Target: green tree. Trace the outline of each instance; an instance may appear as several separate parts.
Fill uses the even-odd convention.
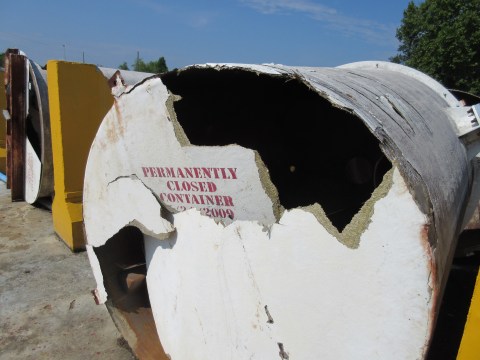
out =
[[[162,73],[168,71],[168,69],[165,58],[162,56],[156,61],[152,61],[145,63],[139,56],[132,65],[132,69],[135,71],[151,73]],[[119,66],[119,69],[126,70],[130,70],[126,62],[125,62]]]
[[[118,68],[121,70],[129,70],[129,68],[126,62],[123,62]]]
[[[412,0],[404,11],[401,24],[397,31],[396,35],[400,43],[397,54],[389,60],[410,66],[428,74],[439,81],[448,88],[458,89],[480,95],[480,0],[427,0],[417,5]]]
[[[160,57],[157,61],[151,61],[147,63],[144,62],[141,58],[137,58],[134,64],[133,65],[133,69],[136,71],[154,73],[160,73],[168,71],[168,68],[164,57]]]
[[[3,53],[0,53],[0,67],[4,67],[4,65],[5,53],[1,52]]]

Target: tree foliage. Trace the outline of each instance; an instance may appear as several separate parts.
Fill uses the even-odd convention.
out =
[[[476,94],[480,94],[480,0],[427,0],[417,5],[412,0],[404,11],[402,22],[397,31],[396,35],[400,43],[398,54],[389,60],[410,66],[428,74],[438,80],[446,87],[470,92]]]
[[[0,67],[4,67],[5,53],[1,52],[0,55]]]
[[[121,70],[129,70],[129,68],[126,62],[123,62],[122,64],[117,67]]]
[[[162,73],[168,71],[168,69],[165,58],[162,56],[156,61],[151,61],[147,63],[143,61],[139,56],[132,65],[132,70],[141,72],[154,73]],[[119,69],[126,70],[130,70],[126,62],[125,62],[119,65]]]

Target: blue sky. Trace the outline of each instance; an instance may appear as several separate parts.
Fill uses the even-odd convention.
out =
[[[25,51],[30,58],[42,65],[49,59],[63,59],[65,49],[66,60],[82,62],[82,52],[86,62],[109,67],[116,67],[124,61],[131,65],[139,50],[141,59],[148,61],[164,56],[170,69],[197,63],[216,62],[264,63],[311,66],[334,66],[361,60],[386,60],[397,52],[398,43],[394,32],[399,25],[408,0],[225,0],[181,0],[171,1],[149,0],[1,0],[2,17],[0,23],[0,50],[15,46]]]

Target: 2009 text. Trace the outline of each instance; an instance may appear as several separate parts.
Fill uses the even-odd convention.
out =
[[[203,214],[210,217],[218,218],[227,219],[227,218],[233,220],[235,217],[234,211],[232,209],[212,208],[198,208],[199,211]],[[180,212],[193,208],[194,207],[187,207],[183,205],[174,205],[176,206],[171,206],[175,209]]]

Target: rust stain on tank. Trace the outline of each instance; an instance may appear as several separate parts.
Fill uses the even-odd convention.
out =
[[[430,298],[431,306],[429,316],[429,328],[428,331],[430,340],[434,330],[437,307],[438,297],[437,274],[437,270],[436,266],[435,259],[432,248],[429,241],[429,236],[430,224],[426,223],[421,227],[420,232],[420,238],[421,244],[428,259],[428,264],[427,264],[430,275],[429,282],[428,286],[430,287]],[[427,350],[429,344],[426,344],[425,353]]]
[[[121,137],[123,137],[125,133],[125,122],[122,115],[122,111],[117,101],[115,99],[114,103],[115,113],[116,111],[117,127],[118,133],[119,133]]]
[[[118,142],[120,138],[124,137],[125,129],[125,124],[123,120],[122,113],[122,112],[115,98],[113,108],[115,109],[116,119],[117,121],[113,124],[109,122],[107,122],[107,139],[112,143]]]

